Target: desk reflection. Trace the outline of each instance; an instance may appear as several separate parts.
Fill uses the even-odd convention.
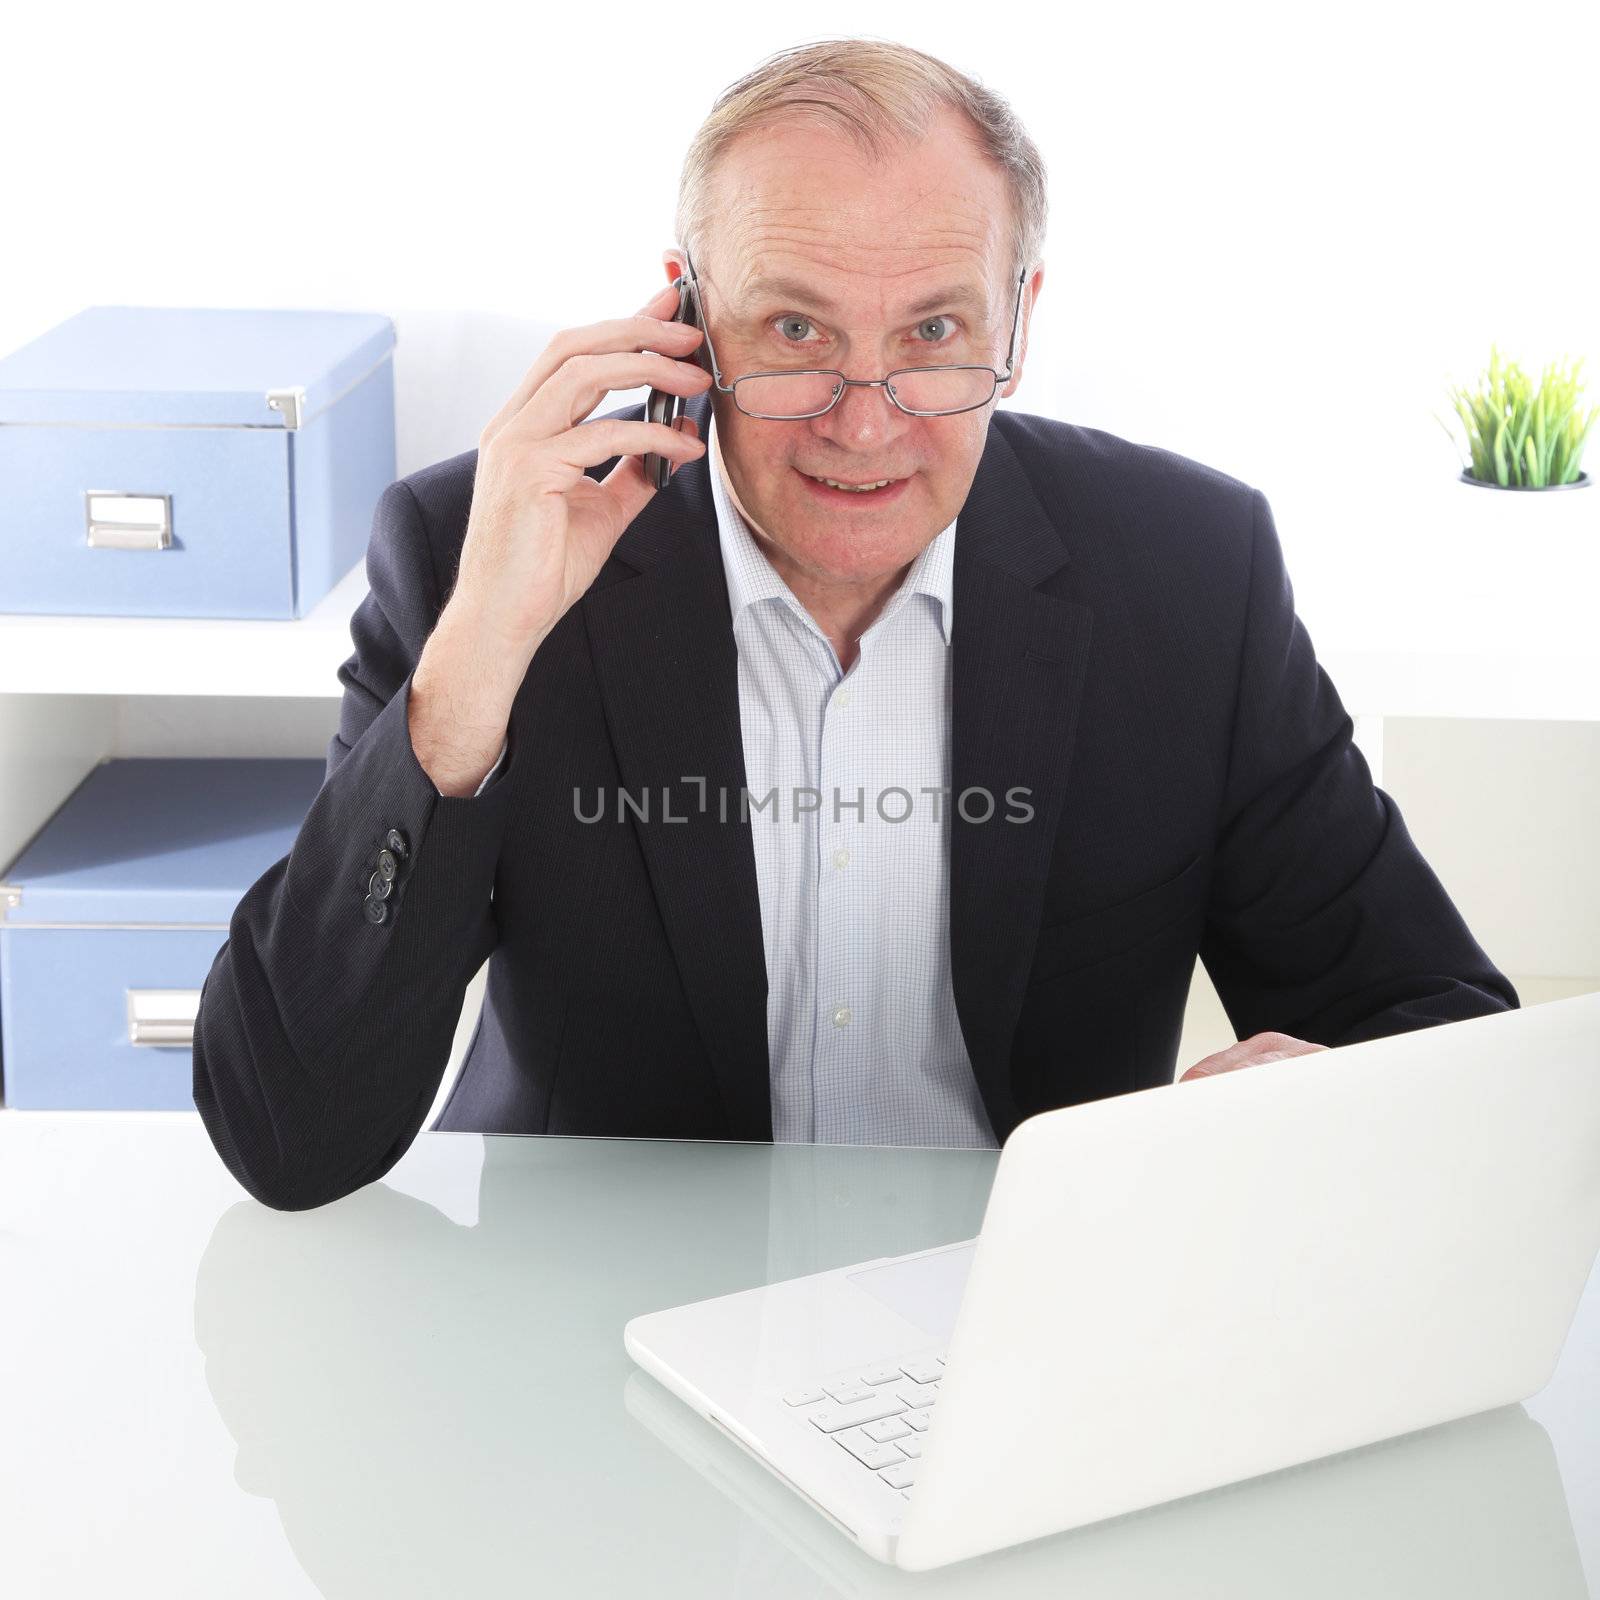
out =
[[[467,1227],[381,1182],[314,1213],[280,1213],[243,1201],[221,1216],[196,1271],[194,1326],[214,1404],[236,1444],[238,1485],[275,1503],[294,1555],[323,1594],[343,1600],[507,1593],[514,1584],[540,1593],[694,1595],[930,1594],[1280,1597],[1581,1596],[1587,1594],[1556,1463],[1545,1430],[1515,1406],[925,1574],[904,1574],[868,1559],[762,1468],[632,1365],[622,1348],[622,1326],[636,1313],[977,1234],[993,1173],[995,1153],[820,1147],[486,1138],[476,1226]]]
[[[817,1580],[811,1593],[856,1596],[1094,1597],[1098,1600],[1172,1600],[1176,1596],[1225,1596],[1229,1600],[1465,1600],[1471,1597],[1589,1597],[1550,1439],[1518,1404],[921,1574],[886,1567],[861,1553],[760,1465],[645,1373],[636,1371],[625,1384],[625,1404],[632,1415],[739,1509],[722,1532],[723,1570],[738,1574],[737,1592],[753,1594],[768,1575],[769,1548],[750,1528],[757,1527],[808,1565]]]

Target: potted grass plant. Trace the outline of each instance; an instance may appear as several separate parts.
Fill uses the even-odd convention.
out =
[[[1490,362],[1476,389],[1451,388],[1452,403],[1465,428],[1470,460],[1462,464],[1461,481],[1469,485],[1500,490],[1550,490],[1588,487],[1592,479],[1579,468],[1584,446],[1600,412],[1600,405],[1591,409],[1585,419],[1581,414],[1578,374],[1583,357],[1567,372],[1549,364],[1537,390],[1515,361],[1502,366],[1497,347],[1492,345]],[[1435,414],[1448,435],[1451,429]]]

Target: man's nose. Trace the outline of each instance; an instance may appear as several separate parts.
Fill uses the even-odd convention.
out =
[[[897,437],[913,420],[895,406],[882,385],[850,384],[832,409],[813,421],[814,428],[831,441],[855,451],[866,451],[889,439]]]

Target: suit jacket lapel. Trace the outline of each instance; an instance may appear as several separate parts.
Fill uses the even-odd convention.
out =
[[[738,695],[737,656],[709,480],[710,461],[704,457],[679,469],[624,534],[582,604],[623,787],[634,801],[649,793],[649,821],[633,820],[686,995],[716,1072],[733,1139],[771,1140],[765,956],[753,843],[738,803],[746,782]],[[709,400],[698,396],[686,406],[706,438]],[[663,789],[670,799],[672,822],[662,820]]]
[[[1092,613],[1082,604],[1052,597],[1035,587],[1068,562],[1066,550],[1007,441],[991,421],[984,454],[957,523],[953,579],[950,884],[950,939],[954,997],[967,1048],[994,1132],[1002,1143],[1021,1116],[1010,1082],[1009,1057],[1041,914],[1046,875],[1061,815],[1091,634]]]

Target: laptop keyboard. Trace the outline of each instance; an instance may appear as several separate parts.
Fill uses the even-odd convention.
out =
[[[849,1368],[781,1397],[798,1416],[828,1436],[865,1470],[909,1499],[924,1441],[940,1390],[944,1367],[943,1352],[905,1361],[886,1360]]]

